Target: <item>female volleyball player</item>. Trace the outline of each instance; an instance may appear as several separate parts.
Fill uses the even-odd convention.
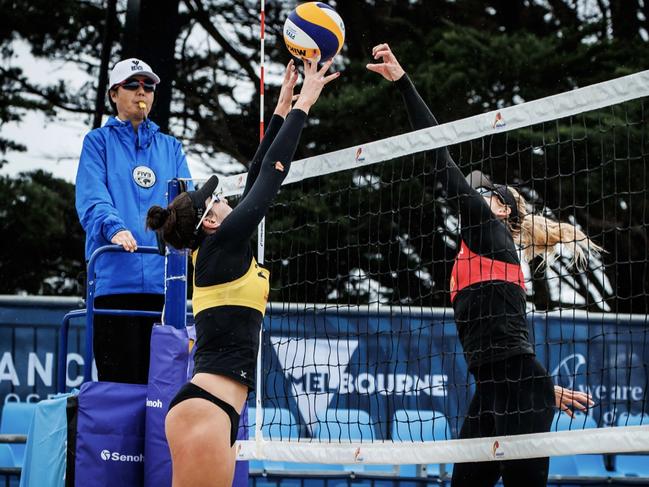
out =
[[[317,100],[324,85],[338,77],[339,73],[325,74],[333,61],[327,61],[319,70],[316,63],[305,62],[303,86],[295,104],[291,110],[293,90],[298,76],[292,62],[287,66],[278,103],[264,138],[251,163],[244,191],[237,207],[232,211],[226,199],[214,193],[218,184],[217,176],[212,176],[200,190],[181,194],[165,209],[156,206],[149,209],[147,226],[159,232],[165,241],[177,248],[193,249],[194,273],[193,304],[197,335],[194,376],[178,393],[170,405],[165,427],[172,458],[174,487],[231,486],[235,461],[235,443],[240,415],[249,391],[254,389],[259,330],[265,311],[269,288],[269,272],[256,264],[250,244],[250,238],[269,208],[289,170],[309,109]]]
[[[458,333],[469,369],[476,381],[476,389],[460,432],[460,438],[473,438],[543,432],[549,432],[556,406],[572,415],[571,407],[582,410],[593,403],[588,395],[554,386],[547,372],[536,359],[526,323],[525,285],[515,242],[520,245],[526,258],[541,254],[545,259],[551,258],[554,245],[561,242],[571,246],[578,266],[585,264],[588,250],[600,251],[577,227],[528,213],[524,199],[514,188],[494,184],[477,170],[466,179],[450,156],[447,147],[433,151],[436,176],[446,190],[449,202],[458,208],[461,216],[461,244],[452,273],[450,287]],[[548,457],[521,460],[463,463],[454,465],[452,486],[494,486],[501,476],[505,486],[546,486],[549,461]],[[395,83],[402,93],[413,128],[418,129],[438,125],[436,120],[386,43],[373,47],[372,55],[378,64],[368,64],[368,69]]]

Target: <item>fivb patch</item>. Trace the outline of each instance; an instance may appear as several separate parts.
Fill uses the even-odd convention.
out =
[[[146,166],[139,166],[134,169],[132,174],[135,182],[141,187],[145,188],[149,188],[153,186],[156,182],[156,176],[153,170]]]

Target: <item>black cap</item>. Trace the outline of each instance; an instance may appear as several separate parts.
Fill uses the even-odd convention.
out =
[[[213,195],[217,188],[219,183],[218,176],[213,175],[197,190],[188,192],[188,194],[196,211],[197,218],[195,222],[199,221],[205,211],[206,207],[205,201]]]
[[[515,224],[519,224],[519,214],[517,202],[514,196],[505,185],[496,184],[492,183],[490,179],[479,170],[473,170],[466,178],[467,182],[475,189],[481,188],[485,188],[491,191],[500,199],[502,203],[510,207],[511,212],[508,218],[511,223]]]

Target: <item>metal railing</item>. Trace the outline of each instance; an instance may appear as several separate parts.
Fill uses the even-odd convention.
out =
[[[162,317],[162,313],[158,311],[126,310],[110,309],[95,309],[95,289],[96,283],[95,268],[98,257],[109,252],[125,252],[121,246],[115,245],[109,245],[98,248],[92,255],[88,263],[87,272],[89,277],[86,295],[86,309],[75,310],[68,313],[63,317],[59,338],[59,345],[57,371],[57,392],[64,392],[66,384],[68,338],[70,319],[85,316],[85,350],[84,373],[84,382],[90,381],[92,377],[93,343],[93,337],[94,315],[101,315],[132,316]],[[136,253],[149,254],[159,254],[158,247],[138,247]]]

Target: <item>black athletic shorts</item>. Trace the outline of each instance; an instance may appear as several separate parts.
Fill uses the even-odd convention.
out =
[[[209,373],[227,376],[247,386],[250,390],[254,390],[260,327],[263,320],[262,314],[257,310],[250,308],[238,306],[221,306],[201,311],[195,318],[197,336],[194,373]]]

